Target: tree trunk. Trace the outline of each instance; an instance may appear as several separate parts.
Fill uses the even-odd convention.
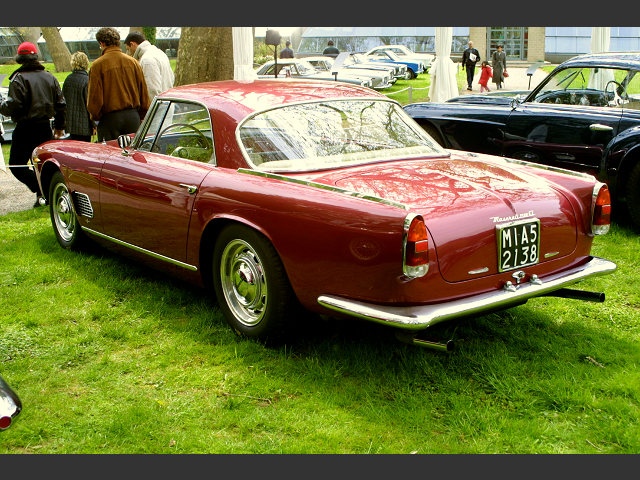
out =
[[[42,33],[52,58],[56,72],[68,72],[72,70],[71,65],[71,55],[58,30],[57,27],[41,27]]]
[[[209,81],[234,79],[234,68],[232,34],[232,27],[182,27],[177,56],[175,75],[175,86]]]
[[[37,42],[41,34],[40,27],[14,27],[22,36],[24,40],[32,43],[37,45]]]

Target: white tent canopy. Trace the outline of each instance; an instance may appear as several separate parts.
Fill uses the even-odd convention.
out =
[[[459,95],[456,76],[457,69],[450,57],[453,37],[453,31],[452,27],[436,27],[435,36],[435,43],[436,57],[430,68],[429,73],[431,76],[431,85],[429,91],[430,102],[442,102]]]
[[[242,82],[250,82],[256,79],[257,76],[253,68],[253,34],[252,27],[232,27],[233,52],[234,66],[234,80]]]
[[[610,47],[610,27],[592,27],[591,46],[591,52],[593,53],[608,52]],[[601,91],[605,89],[608,82],[614,80],[613,70],[607,69],[598,69],[600,70],[589,79],[588,86],[589,88],[593,88]]]

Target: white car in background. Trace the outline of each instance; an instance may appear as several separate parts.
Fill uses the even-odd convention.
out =
[[[394,53],[401,58],[408,57],[420,61],[425,65],[426,69],[428,69],[433,61],[435,57],[434,55],[425,53],[417,53],[413,51],[404,45],[382,45],[384,46],[375,47],[367,52],[367,54],[374,53],[380,51],[390,51]]]
[[[335,75],[330,72],[318,70],[310,63],[304,59],[295,58],[293,59],[283,59],[271,60],[258,67],[256,71],[258,78],[268,79],[289,77],[306,79],[333,80],[367,87],[371,87],[371,78],[355,74],[355,75],[343,72]]]
[[[385,71],[390,73],[394,79],[405,79],[408,77],[406,64],[385,64],[378,62],[369,61],[364,54],[358,53],[343,52],[337,57],[344,56],[343,68],[354,69],[364,68],[379,71]]]
[[[320,56],[304,57],[303,59],[309,62],[317,69],[324,72],[329,72],[333,74],[334,72],[343,73],[360,76],[366,78],[370,78],[371,82],[371,88],[378,89],[382,89],[389,88],[396,80],[391,69],[381,70],[376,70],[365,68],[349,68],[344,72],[345,67],[340,58],[341,53],[336,59],[326,56]]]

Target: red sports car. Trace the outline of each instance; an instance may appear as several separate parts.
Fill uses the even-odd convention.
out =
[[[77,248],[89,237],[169,268],[213,290],[226,319],[236,332],[251,337],[274,337],[295,325],[297,305],[318,313],[358,317],[415,332],[441,321],[521,305],[531,298],[549,294],[584,299],[601,299],[603,295],[564,288],[585,278],[615,271],[615,263],[589,255],[594,236],[608,232],[611,206],[607,187],[591,176],[499,157],[442,149],[396,102],[368,88],[332,82],[279,79],[245,83],[226,81],[176,87],[157,97],[137,133],[102,145],[65,140],[46,142],[35,151],[33,159],[58,241],[65,248]]]

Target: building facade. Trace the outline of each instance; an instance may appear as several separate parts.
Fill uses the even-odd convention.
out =
[[[499,43],[503,46],[509,62],[518,61],[529,63],[543,61],[558,63],[577,55],[590,52],[592,27],[453,27],[453,41],[451,57],[455,60],[460,58],[469,41],[473,41],[474,47],[478,49],[482,58],[490,58]],[[377,45],[401,43],[417,52],[435,53],[435,27],[308,27],[303,32],[297,54],[301,56],[321,53],[329,39],[333,40],[341,51],[364,52]],[[610,51],[640,51],[640,27],[610,27]]]

